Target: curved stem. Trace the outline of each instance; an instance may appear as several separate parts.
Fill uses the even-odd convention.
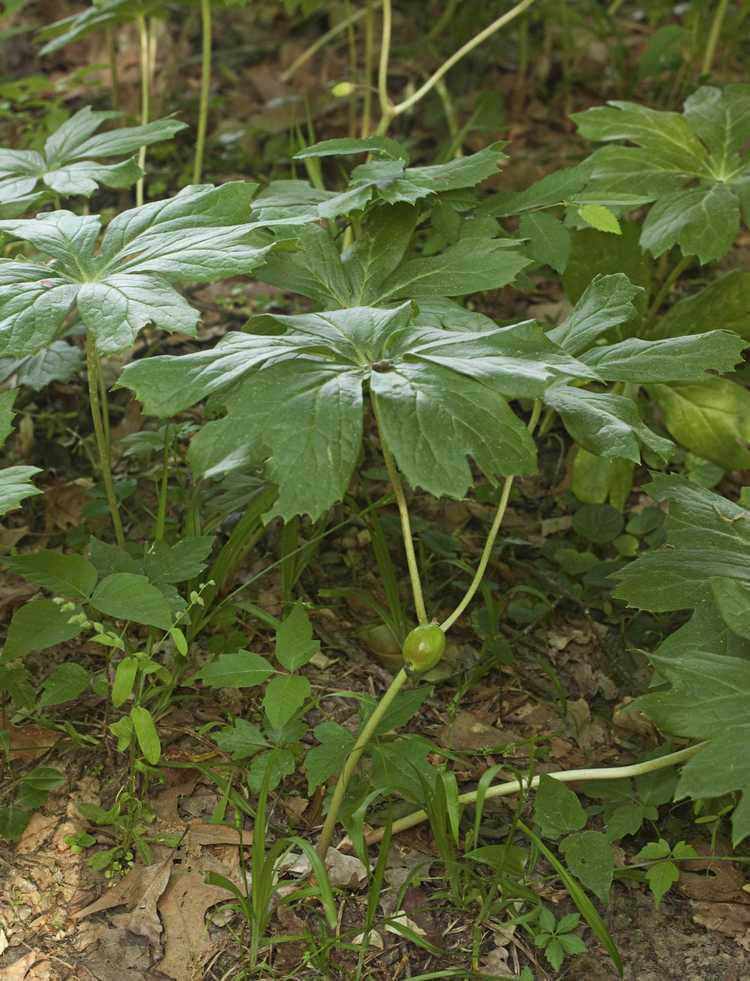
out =
[[[509,476],[504,481],[494,519],[472,581],[464,596],[451,614],[440,624],[442,631],[447,632],[458,619],[471,602],[480,586],[488,565],[497,536],[504,517],[514,480],[514,476]],[[532,434],[539,420],[542,405],[540,400],[534,402],[531,416],[527,425],[528,432]]]
[[[519,16],[532,4],[535,0],[521,0],[515,6],[493,22],[455,52],[429,77],[425,83],[410,96],[399,103],[390,107],[393,115],[397,116],[408,110],[428,94],[431,90],[455,64],[504,26]],[[386,40],[384,28],[383,44],[385,50]],[[381,94],[381,108],[383,104],[383,98]],[[389,35],[387,44],[391,44]],[[385,71],[387,72],[387,54]],[[384,1],[384,14],[386,5]]]
[[[200,102],[193,175],[193,184],[200,184],[206,138],[212,64],[212,23],[211,0],[201,0],[202,49]]]
[[[148,24],[144,15],[139,13],[137,20],[139,38],[141,85],[141,124],[145,126],[149,122],[150,100],[150,68],[149,45],[150,41]],[[141,206],[144,202],[144,176],[138,179],[136,187],[136,205]],[[139,149],[138,163],[142,170],[145,168],[146,154],[146,145]]]
[[[378,93],[381,115],[381,119],[378,131],[384,126],[386,131],[394,113],[388,95],[388,74],[392,29],[392,13],[391,0],[382,0],[382,21],[381,44],[378,75]]]
[[[337,782],[317,846],[318,853],[325,859],[335,829],[339,811],[349,782],[370,739],[377,729],[388,708],[408,679],[408,675],[405,669],[401,669],[395,677],[375,708],[359,735],[352,750],[349,755]]]
[[[286,82],[321,49],[331,40],[366,16],[368,12],[367,8],[357,11],[344,18],[317,39],[284,71],[280,75],[281,81]],[[381,0],[372,0],[373,3],[379,3]]]
[[[364,53],[364,90],[362,114],[361,137],[366,138],[370,133],[372,113],[374,46],[374,18],[375,0],[367,0],[365,28]]]
[[[553,772],[545,775],[562,783],[633,778],[687,761],[699,751],[706,746],[706,742],[700,743],[655,759],[619,767],[598,768]],[[506,796],[538,787],[541,779],[539,775],[529,779],[514,780],[488,788],[485,794],[485,799]],[[393,823],[391,831],[395,834],[413,827],[428,820],[428,814],[423,810],[419,810]],[[461,804],[474,804],[479,794],[476,790],[459,795],[458,799]],[[366,837],[367,845],[377,844],[382,838],[385,831],[381,827]],[[350,841],[346,838],[340,847],[350,847]]]
[[[641,331],[641,336],[646,335],[657,318],[659,311],[674,285],[686,268],[693,262],[694,256],[690,255],[686,255],[675,265],[662,284],[658,291],[647,312]]]
[[[110,450],[108,435],[108,419],[106,426],[103,420],[103,408],[99,393],[104,387],[94,335],[89,332],[86,339],[87,376],[90,407],[99,459],[99,463],[117,544],[121,547],[126,543],[112,476]]]
[[[419,623],[423,624],[428,622],[417,560],[414,548],[412,531],[406,498],[397,468],[383,436],[377,403],[375,396],[371,394],[373,407],[384,460],[397,504],[400,517],[402,534],[415,607]]]
[[[702,75],[710,74],[713,64],[718,43],[728,6],[728,0],[718,0],[711,26],[703,60],[701,70]]]
[[[622,5],[625,0],[612,0],[607,10],[608,16],[614,16]]]

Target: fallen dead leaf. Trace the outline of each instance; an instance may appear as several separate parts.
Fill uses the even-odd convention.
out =
[[[37,950],[33,950],[16,960],[11,964],[2,967],[2,977],[3,981],[25,981],[32,966],[44,956]]]
[[[31,817],[16,847],[17,853],[22,854],[38,853],[52,835],[59,822],[59,817],[55,815],[49,816],[36,811]]]
[[[149,866],[135,865],[128,874],[96,901],[73,915],[75,919],[79,920],[99,912],[123,905],[128,907],[128,912],[112,918],[114,923],[119,927],[146,938],[150,943],[157,944],[162,932],[162,927],[157,910],[157,904],[169,881],[173,859],[171,855],[164,860]]]
[[[47,751],[58,742],[63,733],[32,725],[17,727],[10,724],[10,760],[18,759],[29,762],[33,762],[44,756]]]
[[[391,916],[385,928],[386,932],[401,936],[405,936],[398,927],[405,928],[420,937],[426,937],[426,932],[414,921],[408,917],[405,911],[401,910]]]
[[[325,864],[329,874],[331,885],[336,888],[342,888],[357,889],[367,881],[368,871],[359,858],[350,855],[346,855],[334,848],[328,848]]]
[[[220,845],[247,846],[251,845],[253,839],[252,832],[246,831],[240,832],[236,829],[223,825],[200,821],[192,821],[188,826],[186,834],[186,849],[190,854],[203,847]]]
[[[164,925],[165,937],[164,956],[157,966],[162,973],[178,981],[191,981],[203,976],[202,967],[213,947],[205,922],[206,911],[217,903],[231,899],[230,894],[222,888],[205,883],[203,874],[190,870],[186,871],[175,871],[161,899],[159,906]]]
[[[442,726],[437,735],[437,742],[446,748],[456,751],[476,750],[496,746],[502,746],[517,739],[516,734],[499,729],[486,723],[469,711],[459,711],[451,722]]]

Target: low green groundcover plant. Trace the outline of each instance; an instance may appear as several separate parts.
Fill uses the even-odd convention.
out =
[[[338,191],[295,180],[274,182],[262,191],[249,182],[188,186],[175,196],[121,212],[103,229],[100,217],[58,209],[1,221],[0,228],[29,254],[0,260],[0,349],[7,358],[35,356],[75,327],[85,334],[90,405],[116,545],[92,538],[86,556],[45,550],[9,557],[4,564],[46,593],[16,610],[0,660],[0,689],[18,710],[49,720],[55,708],[82,697],[108,706],[109,731],[130,761],[129,811],[115,815],[126,831],[119,855],[133,848],[147,861],[151,843],[139,794],[157,774],[163,751],[158,725],[185,689],[262,689],[262,719],[258,725],[240,716],[209,731],[230,762],[247,762],[249,786],[262,799],[303,761],[311,794],[337,775],[318,845],[321,860],[343,822],[354,847],[365,857],[364,819],[371,805],[385,794],[397,793],[421,809],[395,823],[387,834],[426,820],[447,826],[463,805],[536,788],[535,827],[514,826],[551,863],[581,912],[619,964],[617,952],[584,886],[605,902],[614,876],[611,842],[639,830],[650,809],[672,798],[673,784],[649,791],[644,778],[683,762],[677,797],[712,798],[743,793],[732,818],[735,843],[750,832],[742,736],[747,723],[747,552],[750,515],[742,508],[666,472],[675,449],[641,390],[722,384],[741,359],[746,339],[730,327],[652,331],[649,310],[658,315],[663,299],[621,271],[601,270],[584,282],[569,313],[550,330],[536,321],[498,322],[455,299],[517,282],[537,261],[567,269],[559,228],[546,223],[561,248],[544,251],[539,242],[546,225],[522,220],[537,208],[564,207],[570,229],[620,237],[622,212],[653,202],[639,241],[656,254],[677,246],[704,260],[717,258],[730,240],[713,234],[715,201],[744,201],[738,140],[746,91],[694,96],[683,117],[617,104],[582,123],[591,138],[639,141],[650,167],[683,166],[646,196],[622,192],[610,169],[634,167],[626,153],[599,151],[581,169],[510,198],[476,191],[507,159],[499,146],[434,166],[412,166],[402,146],[384,136],[321,142],[300,152],[300,161],[368,155]],[[670,503],[666,544],[621,570],[616,594],[637,608],[658,611],[694,609],[694,617],[653,656],[657,686],[635,703],[666,731],[697,743],[628,767],[530,776],[497,785],[494,767],[475,790],[459,795],[453,774],[429,764],[430,743],[419,734],[393,734],[416,713],[431,689],[406,686],[441,661],[446,636],[461,619],[482,584],[517,476],[537,473],[537,438],[556,418],[598,466],[652,466],[651,496]],[[275,630],[274,658],[239,645],[208,650],[205,629],[222,611],[233,571],[271,519],[281,518],[286,544],[298,534],[300,517],[324,524],[334,505],[355,506],[348,489],[367,464],[365,436],[374,431],[400,524],[414,613],[400,632],[404,664],[379,702],[363,698],[359,734],[329,720],[314,727],[315,746],[305,751],[306,717],[320,702],[303,670],[319,652],[305,609],[290,601],[280,622],[253,608]],[[109,415],[100,357],[128,352],[146,327],[194,335],[199,315],[178,289],[249,274],[302,297],[298,313],[257,315],[206,350],[130,360],[117,385],[134,393],[146,414],[163,419],[164,461],[153,540],[128,544],[110,461]],[[424,590],[405,485],[436,498],[465,499],[480,482],[496,497],[496,512],[469,586],[454,606]],[[211,417],[192,431],[188,459],[196,481],[241,487],[242,517],[222,547],[202,531],[194,495],[186,531],[169,542],[165,531],[173,419],[205,400]],[[60,663],[36,686],[24,658],[80,637],[102,649],[102,670],[78,658]],[[25,778],[14,806],[0,810],[0,831],[14,838],[59,777],[54,771]],[[553,966],[580,949],[569,933],[579,921],[539,914],[537,937]],[[657,899],[686,849],[666,843],[642,855]],[[611,821],[605,832],[586,827],[589,817],[566,782],[599,784]],[[33,467],[0,472],[1,499],[13,507],[32,492]],[[700,208],[690,206],[688,154],[706,169]],[[248,807],[224,774],[214,773],[227,806]],[[624,810],[611,781],[633,779],[634,809]],[[677,214],[708,222],[698,244]],[[673,134],[686,142],[673,162],[660,142]],[[278,848],[259,872],[272,887]],[[505,876],[514,853],[488,862]],[[478,817],[472,859],[489,864],[478,843]],[[10,429],[11,397],[3,401],[4,429]],[[440,847],[448,867],[452,853],[449,834]],[[729,138],[720,174],[716,155]]]

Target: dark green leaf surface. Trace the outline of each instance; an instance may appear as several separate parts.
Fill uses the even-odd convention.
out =
[[[113,573],[100,581],[90,599],[91,605],[100,612],[119,620],[135,622],[168,630],[172,624],[172,615],[168,604],[161,591],[144,576],[127,573]]]
[[[216,188],[209,185],[189,186],[173,198],[154,202],[120,213],[107,228],[97,252],[95,248],[101,228],[99,217],[58,211],[30,219],[0,222],[0,229],[31,244],[49,259],[58,260],[48,266],[0,259],[0,350],[7,355],[34,354],[59,336],[74,305],[84,325],[95,334],[98,349],[106,354],[129,346],[142,328],[150,323],[164,330],[194,333],[199,315],[170,284],[198,284],[248,272],[263,261],[271,247],[251,243],[258,226],[246,222],[256,185],[234,181]]]
[[[729,469],[750,469],[750,451],[746,448],[750,440],[750,391],[729,379],[715,377],[696,382],[668,385],[658,384],[649,386],[648,391],[661,410],[663,423],[674,439],[697,455]]]
[[[69,623],[70,613],[63,613],[58,605],[47,599],[38,599],[25,604],[15,611],[9,625],[6,640],[0,658],[0,662],[6,662],[24,656],[30,652],[44,650],[74,638],[82,631],[79,623]]]
[[[655,325],[651,335],[657,338],[676,337],[719,329],[734,331],[745,339],[750,341],[750,272],[735,270],[716,280],[699,292],[675,303]]]
[[[731,246],[739,230],[741,209],[745,204],[750,165],[739,153],[747,139],[750,110],[750,85],[728,85],[723,90],[710,86],[702,86],[686,100],[683,114],[654,110],[629,102],[616,102],[573,115],[583,136],[596,141],[628,141],[637,147],[607,147],[596,152],[589,160],[591,180],[586,189],[631,190],[635,186],[645,189],[655,202],[644,223],[641,238],[642,247],[658,257],[677,245],[685,255],[696,255],[703,264],[721,258]]]
[[[47,138],[43,151],[0,149],[0,191],[13,186],[14,194],[20,197],[34,191],[40,181],[56,194],[64,196],[77,195],[89,196],[102,184],[116,189],[131,186],[143,173],[134,158],[115,164],[100,164],[97,159],[135,154],[141,147],[172,138],[178,132],[186,128],[186,124],[175,120],[164,119],[138,126],[122,128],[94,135],[96,130],[105,122],[118,117],[119,113],[94,111],[87,106],[72,116]]]
[[[729,372],[741,361],[746,342],[736,334],[723,330],[714,330],[707,333],[653,341],[631,338],[612,345],[595,347],[579,356],[582,361],[590,366],[605,380],[631,382],[638,384],[667,381],[688,382],[705,380],[708,371]]]
[[[651,431],[641,420],[636,402],[627,396],[599,393],[571,386],[556,385],[550,388],[544,394],[544,402],[559,413],[568,431],[578,444],[593,454],[607,458],[623,458],[637,463],[640,459],[640,444],[647,446],[664,459],[668,458],[672,450],[672,444]]]
[[[695,607],[703,602],[716,576],[750,584],[750,512],[720,496],[678,477],[659,477],[645,488],[656,501],[669,501],[669,513],[665,523],[667,546],[648,553],[626,567],[614,576],[620,581],[614,594],[632,606],[653,611],[687,609]]]
[[[588,350],[599,337],[608,330],[627,322],[638,315],[632,302],[642,292],[641,288],[633,285],[624,273],[596,276],[576,303],[574,309],[562,324],[548,331],[547,336],[571,355],[578,355]]]
[[[6,558],[2,561],[9,569],[27,580],[52,592],[80,600],[88,597],[96,585],[97,575],[95,567],[83,557],[72,554],[64,554],[51,550],[43,549],[33,553]]]

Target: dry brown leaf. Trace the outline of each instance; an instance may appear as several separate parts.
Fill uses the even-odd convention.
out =
[[[729,903],[701,902],[693,901],[691,904],[693,921],[707,929],[732,938],[745,950],[750,951],[750,906]]]
[[[78,480],[68,483],[63,482],[49,485],[44,496],[45,510],[45,522],[47,530],[58,529],[65,530],[69,528],[79,526],[82,522],[81,516],[83,509],[87,502],[92,481],[88,480]]]
[[[164,861],[149,866],[135,865],[127,875],[95,902],[74,914],[74,918],[79,920],[98,912],[120,906],[127,906],[129,912],[113,918],[117,926],[144,937],[154,944],[158,943],[163,928],[157,910],[157,904],[169,881],[173,858],[171,854]]]
[[[169,786],[157,796],[153,803],[153,808],[160,821],[172,828],[181,826],[185,823],[179,813],[179,802],[181,798],[192,794],[201,777],[199,771],[188,771],[186,776],[182,770],[180,780]]]
[[[27,977],[29,971],[35,963],[43,958],[43,954],[37,950],[32,950],[12,963],[7,965],[0,965],[2,981],[24,981]]]
[[[453,721],[441,727],[437,735],[437,742],[442,746],[455,751],[476,750],[496,746],[501,746],[517,740],[517,735],[509,731],[501,730],[484,722],[471,712],[465,711],[459,711]]]
[[[31,817],[16,847],[17,853],[22,854],[37,853],[52,835],[59,822],[59,817],[55,815],[49,816],[36,811]]]
[[[20,727],[10,725],[10,760],[20,759],[27,762],[34,762],[43,756],[53,746],[61,739],[62,733],[32,725],[27,725]]]
[[[253,839],[252,832],[244,831],[240,834],[236,829],[223,825],[200,821],[192,821],[188,826],[186,837],[186,849],[189,853],[201,847],[222,845],[249,846]]]
[[[360,887],[367,881],[368,871],[359,858],[350,855],[346,855],[334,848],[329,848],[326,857],[325,864],[328,871],[331,885],[336,888],[347,888],[356,889]]]
[[[159,908],[164,922],[165,938],[164,956],[157,966],[162,973],[178,981],[191,981],[202,976],[202,966],[212,949],[212,944],[205,922],[205,915],[208,909],[217,903],[231,898],[226,890],[205,883],[202,873],[191,871],[175,871],[162,897]]]

